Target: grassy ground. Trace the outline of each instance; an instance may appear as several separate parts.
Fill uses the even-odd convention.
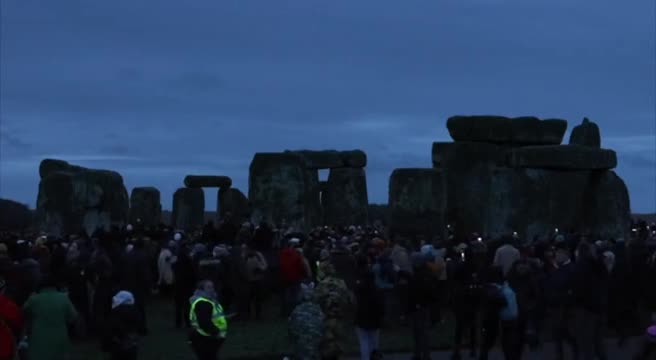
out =
[[[283,354],[289,354],[289,343],[287,337],[287,322],[278,317],[278,306],[271,301],[265,310],[264,320],[258,322],[252,321],[234,321],[230,323],[228,338],[221,352],[221,358],[240,359],[281,359]],[[148,360],[181,359],[194,359],[193,355],[186,341],[187,337],[186,331],[175,329],[173,318],[173,306],[171,301],[156,300],[152,302],[147,310],[150,334],[142,339],[139,358]],[[412,348],[412,338],[411,329],[407,326],[397,326],[382,330],[381,336],[381,347],[384,352],[409,352]],[[84,341],[75,343],[75,360],[89,359],[87,360],[106,359],[107,355],[102,353],[97,342]],[[452,319],[447,319],[444,324],[436,326],[430,336],[433,348],[442,348],[447,347],[451,339]],[[347,340],[346,349],[348,354],[358,354],[358,344],[354,329],[350,326],[345,335]]]

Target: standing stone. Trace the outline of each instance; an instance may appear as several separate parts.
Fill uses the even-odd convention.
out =
[[[255,224],[264,221],[270,224],[279,225],[284,221],[288,224],[300,230],[306,230],[318,224],[320,204],[318,180],[318,172],[314,170],[315,176],[307,168],[304,158],[292,152],[283,153],[256,153],[251,163],[249,173],[249,198],[252,209],[251,219]]]
[[[491,192],[493,171],[504,166],[506,160],[505,147],[489,143],[463,142],[446,143],[436,142],[433,146],[433,167],[444,172],[448,196],[446,216],[446,222],[454,227],[457,236],[462,237],[467,236],[476,231],[483,231],[485,226],[488,212],[486,205]]]
[[[454,225],[458,237],[467,236],[474,232],[482,232],[494,237],[516,230],[523,240],[531,241],[536,236],[551,234],[557,228],[592,233],[603,238],[627,236],[630,224],[630,205],[625,183],[610,169],[618,165],[615,151],[601,148],[598,127],[586,119],[571,132],[570,145],[560,145],[567,122],[557,119],[540,121],[536,118],[476,117],[452,117],[447,124],[455,143],[434,143],[432,157],[434,168],[443,170],[448,195],[446,210],[447,223]]]
[[[507,175],[504,177],[496,176],[496,186],[492,186],[492,195],[488,207],[488,228],[494,229],[494,225],[499,222],[499,214],[505,214],[505,229],[498,229],[506,232],[510,230],[518,232],[523,239],[530,241],[537,235],[544,236],[553,232],[555,228],[564,229],[581,229],[585,210],[584,201],[584,195],[589,182],[590,172],[585,170],[573,171],[542,169],[506,169],[501,171]]]
[[[573,128],[569,140],[569,144],[573,145],[590,146],[588,147],[601,148],[601,139],[599,127],[596,123],[592,122],[587,118],[584,118],[581,124]]]
[[[128,196],[121,175],[114,171],[89,169],[77,166],[72,166],[63,161],[47,159],[41,162],[39,171],[42,176],[39,186],[36,216],[40,229],[54,235],[62,235],[86,231],[88,235],[101,228],[107,231],[113,226],[124,226],[128,218],[129,204]]]
[[[390,179],[389,191],[390,230],[395,233],[407,235],[423,234],[431,238],[436,235],[444,236],[443,232],[446,226],[444,222],[446,210],[447,197],[445,177],[443,173],[434,169],[397,169],[392,172]]]
[[[367,224],[368,218],[368,199],[365,170],[361,168],[343,168],[341,169],[331,169],[327,183],[327,188],[322,197],[325,220],[326,224],[346,226],[353,225],[363,225]]]
[[[221,218],[225,217],[226,213],[231,213],[236,220],[241,221],[249,219],[251,214],[249,200],[239,189],[233,188],[226,189],[222,188],[218,192],[218,202],[217,200],[218,207],[217,212]]]
[[[133,225],[140,220],[143,225],[152,227],[159,226],[161,219],[161,203],[159,190],[153,187],[137,187],[132,190],[130,198],[130,221]]]
[[[467,236],[474,232],[486,233],[492,236],[498,236],[516,231],[525,239],[532,240],[534,235],[543,235],[551,232],[557,227],[563,229],[571,227],[579,228],[582,224],[583,198],[588,182],[590,171],[586,170],[572,171],[553,169],[529,168],[513,168],[507,166],[508,147],[485,143],[458,142],[454,143],[433,143],[433,160],[435,168],[443,170],[446,179],[448,198],[446,215],[447,223],[453,225],[458,236]]]
[[[598,234],[604,238],[608,238],[612,237],[616,239],[622,238],[628,239],[630,233],[631,221],[630,200],[627,188],[623,180],[614,171],[593,171],[590,176],[586,196],[584,202],[585,230],[593,234]]]
[[[186,230],[184,231],[193,230],[202,227],[204,223],[204,219],[205,199],[203,190],[200,188],[179,188],[174,194],[173,200],[172,225],[175,229]]]

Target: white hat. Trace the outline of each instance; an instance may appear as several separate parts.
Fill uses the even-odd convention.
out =
[[[290,244],[298,244],[300,243],[300,239],[298,238],[291,238],[289,241]]]
[[[133,226],[130,224],[129,223],[126,227],[126,229],[129,233],[130,232],[133,230]]]
[[[182,235],[179,233],[175,233],[174,238],[175,241],[178,242],[181,240],[182,240]]]
[[[127,291],[119,291],[112,299],[112,309],[124,304],[127,305],[133,305],[135,301],[132,293]]]

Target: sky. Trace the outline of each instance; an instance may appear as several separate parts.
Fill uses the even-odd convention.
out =
[[[211,174],[232,176],[234,186],[247,193],[249,164],[254,153],[290,149],[362,149],[368,153],[367,179],[370,202],[386,203],[390,171],[404,167],[431,167],[432,141],[451,141],[445,124],[449,115],[490,114],[568,119],[568,132],[586,116],[600,125],[603,146],[618,151],[618,173],[628,185],[633,212],[656,212],[656,3],[652,0],[415,0],[330,0],[197,0],[186,2],[167,0],[1,0],[0,5],[0,196],[35,206],[39,180],[38,163],[45,157],[61,158],[78,165],[115,170],[122,174],[129,192],[134,186],[156,186],[161,190],[163,207],[170,210],[173,193],[187,174]],[[216,191],[206,191],[206,209],[216,209]]]

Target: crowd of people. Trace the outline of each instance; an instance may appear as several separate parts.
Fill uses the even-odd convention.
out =
[[[413,359],[424,360],[431,358],[430,328],[453,322],[452,360],[468,356],[484,360],[498,342],[507,360],[530,358],[528,352],[554,345],[558,359],[565,359],[568,351],[573,359],[606,359],[604,341],[608,329],[622,347],[628,337],[639,335],[642,342],[636,360],[656,356],[656,286],[656,225],[637,222],[625,239],[603,239],[596,235],[554,231],[528,241],[515,232],[494,239],[480,233],[459,237],[450,225],[443,237],[411,236],[392,233],[379,223],[372,226],[320,227],[306,233],[289,227],[235,222],[229,215],[216,226],[212,223],[189,234],[163,225],[152,229],[138,222],[125,228],[55,237],[46,234],[0,233],[0,359],[65,359],[72,350],[70,336],[96,338],[111,359],[137,359],[140,338],[150,334],[146,310],[154,293],[170,302],[176,313],[170,324],[189,330],[186,338],[198,359],[216,359],[224,342],[230,338],[229,323],[234,321],[255,322],[262,318],[263,308],[271,294],[279,294],[280,319],[287,321],[292,352],[286,355],[295,359],[339,359],[345,355],[344,344],[347,336],[358,336],[361,360],[383,358],[378,337],[384,328],[407,326],[413,337]],[[355,334],[346,330],[354,325]]]

